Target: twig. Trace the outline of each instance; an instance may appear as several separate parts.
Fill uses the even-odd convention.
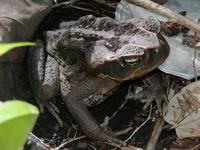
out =
[[[88,144],[88,146],[94,150],[97,150],[97,148],[91,144]]]
[[[196,61],[197,57],[196,59],[197,53],[197,44],[193,45],[194,47],[194,53],[193,64],[195,79],[195,81],[198,81],[197,74],[196,63]],[[198,35],[195,31],[194,33],[194,37],[195,41]],[[200,19],[199,18],[197,23],[199,24],[200,23]]]
[[[126,104],[128,100],[127,95],[125,99],[125,101],[119,106],[121,107],[118,107],[116,111],[111,115],[113,116],[108,117],[107,115],[104,119],[104,121],[101,125],[105,127],[106,126],[109,124],[110,120],[112,120],[116,115]],[[129,90],[130,92],[130,87]]]
[[[154,126],[154,128],[149,140],[146,148],[148,150],[154,150],[156,145],[161,132],[164,124],[164,120],[162,118],[158,118]]]
[[[150,10],[161,15],[173,20],[173,21],[177,22],[182,25],[189,28],[190,29],[195,32],[196,32],[200,33],[200,25],[194,21],[181,15],[182,14],[179,14],[171,10],[170,9],[156,3],[148,0],[126,0],[126,1],[137,5]]]
[[[134,128],[130,127],[129,127],[127,128],[122,130],[115,133],[116,136],[119,136],[127,133]]]
[[[51,147],[43,142],[43,141],[32,133],[30,133],[28,137],[28,144],[29,142],[33,145],[35,145],[33,146],[37,149],[47,150],[51,150]]]
[[[130,140],[131,140],[135,133],[140,130],[140,128],[144,126],[151,118],[152,109],[152,105],[151,105],[149,114],[147,118],[139,127],[135,129],[129,137],[129,139],[128,137],[125,141],[126,143]]]
[[[128,100],[128,98],[125,98],[125,100],[120,106],[112,115],[113,116],[109,117],[109,121],[113,119],[116,115],[126,104]]]
[[[194,50],[194,54],[192,55],[194,55],[193,62],[193,66],[195,78],[195,81],[198,81],[197,74],[196,64],[196,60],[197,58],[196,57],[197,53],[197,49],[195,44]]]
[[[80,136],[80,137],[69,139],[71,140],[68,140],[65,142],[59,145],[58,147],[54,148],[54,150],[58,150],[62,148],[64,146],[75,141],[80,140],[86,138],[86,136]]]
[[[190,150],[195,150],[200,148],[200,144],[199,144],[195,146]]]
[[[58,3],[57,4],[57,0],[53,0],[55,4],[53,7],[54,8],[62,6],[62,5],[65,6],[65,7],[70,5],[73,4],[79,0],[72,0],[64,2]]]
[[[129,86],[128,93],[125,98],[124,102],[119,106],[121,107],[117,107],[119,108],[112,114],[113,115],[108,118],[108,122],[113,119],[116,115],[126,104],[130,98],[129,95],[131,92],[130,93],[131,89]]]

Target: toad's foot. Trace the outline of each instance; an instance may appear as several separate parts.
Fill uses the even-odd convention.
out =
[[[89,138],[94,138],[94,139],[98,141],[96,142],[103,142],[108,144],[113,145],[120,147],[121,146],[125,146],[127,145],[126,142],[125,142],[121,140],[116,137],[117,135],[113,132],[108,129],[106,128],[108,127],[104,127],[100,126],[101,127],[97,127],[95,133],[96,131],[96,133],[95,137],[91,137]]]
[[[53,116],[57,121],[62,128],[63,126],[63,122],[61,118],[60,118],[58,114],[60,113],[59,109],[50,101],[46,104],[45,105],[48,110]]]
[[[101,123],[101,127],[107,130],[109,130],[109,126],[108,128],[109,122],[112,118],[109,118],[107,115],[104,119],[104,121],[105,122]],[[119,136],[125,134],[134,128],[130,127],[128,127],[128,128],[121,130],[120,130],[116,132],[115,131],[115,136]]]
[[[60,112],[57,106],[54,105],[56,104],[53,104],[50,100],[46,101],[44,101],[38,100],[36,97],[36,101],[39,106],[41,114],[42,113],[44,113],[44,107],[46,107],[48,111],[49,111],[59,124],[62,128],[63,126],[63,122],[59,115],[58,115]]]
[[[165,101],[163,102],[167,101],[167,99],[165,89],[162,83],[160,76],[155,74],[146,78],[145,81],[146,81],[151,85],[146,89],[134,95],[129,91],[129,92],[126,98],[130,99],[139,100],[143,99],[147,99],[147,100],[143,108],[143,110],[145,110],[150,106],[153,101],[156,101],[157,106],[159,113],[162,113],[162,102]]]

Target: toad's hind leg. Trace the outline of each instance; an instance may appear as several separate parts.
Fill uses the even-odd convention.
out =
[[[63,125],[62,121],[60,118],[54,108],[55,108],[50,101],[51,100],[59,94],[59,68],[58,64],[55,60],[55,59],[50,56],[46,54],[42,41],[37,41],[37,47],[34,48],[29,50],[29,76],[31,87],[36,99],[41,101],[42,105],[46,106],[49,111],[55,118],[62,127]]]
[[[97,123],[95,119],[87,109],[82,100],[95,93],[101,92],[102,93],[107,92],[112,89],[118,85],[116,82],[109,79],[104,79],[96,78],[89,76],[89,77],[80,83],[77,87],[73,88],[71,92],[66,94],[65,93],[65,86],[64,82],[61,82],[61,94],[64,101],[69,111],[77,122],[78,122],[83,132],[89,137],[94,140],[115,144],[125,145],[125,143],[117,138],[116,137],[114,133],[102,127]]]

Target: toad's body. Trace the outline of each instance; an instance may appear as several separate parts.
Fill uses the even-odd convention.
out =
[[[167,43],[159,33],[160,29],[159,22],[151,18],[125,21],[123,22],[116,21],[107,17],[99,18],[89,15],[79,19],[78,21],[72,21],[61,24],[60,29],[53,31],[48,31],[46,34],[46,44],[45,49],[41,41],[36,51],[30,51],[30,63],[31,67],[30,71],[32,87],[35,94],[38,98],[46,101],[60,95],[64,101],[69,111],[78,123],[84,132],[90,137],[96,140],[119,143],[121,143],[113,134],[113,133],[99,126],[93,117],[89,112],[86,107],[98,104],[109,94],[111,90],[118,86],[122,81],[137,78],[149,72],[161,64],[169,54],[169,47]]]

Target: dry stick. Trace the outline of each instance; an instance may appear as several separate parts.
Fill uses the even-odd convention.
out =
[[[196,32],[200,33],[200,25],[194,21],[183,16],[177,13],[176,13],[168,8],[165,7],[154,2],[147,0],[125,0],[128,2],[135,4],[139,6],[150,10],[161,15],[173,20],[173,21],[177,22],[182,25],[189,28],[190,29],[195,32]]]
[[[118,131],[114,134],[117,136],[123,135],[127,133],[133,129],[133,127],[129,127],[120,131]]]
[[[140,130],[140,128],[144,126],[151,118],[152,110],[152,105],[151,105],[149,114],[147,118],[140,126],[135,129],[132,133],[125,141],[126,142],[127,142],[132,139],[132,138],[135,134],[136,132]]]
[[[111,117],[110,116],[108,121],[112,120],[121,109],[125,106],[128,101],[128,98],[125,98],[125,100],[115,112],[113,113]]]
[[[196,62],[195,64],[196,60],[196,54],[197,56],[196,52],[197,54],[197,49],[195,44],[194,50],[194,54],[192,55],[194,55],[193,62],[193,66],[195,78],[195,81],[198,81],[197,75]]]
[[[68,140],[65,142],[59,145],[58,147],[54,148],[54,150],[59,150],[63,147],[75,141],[84,139],[85,138],[87,137],[85,136],[81,136],[79,137],[73,138],[69,140]]]
[[[146,150],[154,150],[159,137],[162,130],[164,124],[164,120],[162,118],[158,118],[154,126],[154,128],[149,140],[147,145]]]
[[[194,53],[193,64],[195,79],[195,81],[198,81],[197,75],[196,62],[195,64],[197,57],[196,59],[197,53],[197,44],[195,44],[194,47]],[[196,39],[198,35],[195,31],[194,36],[195,40]],[[199,24],[200,23],[200,19],[199,18],[197,23]]]
[[[55,4],[53,7],[54,8],[64,5],[66,7],[71,5],[72,4],[73,4],[79,0],[72,0],[64,2],[58,3],[57,4],[57,0],[53,0]]]
[[[119,106],[121,107],[117,107],[119,108],[109,117],[107,115],[104,119],[104,121],[101,125],[101,126],[106,127],[109,123],[109,121],[113,119],[120,110],[125,106],[129,99],[128,99],[126,95],[125,101]],[[130,87],[128,92],[129,94],[130,91]]]
[[[32,143],[35,147],[33,148],[38,149],[47,150],[51,150],[51,147],[47,144],[45,143],[39,138],[32,133],[30,133],[28,137],[28,142]]]
[[[200,148],[200,144],[199,144],[195,146],[190,150],[195,150]]]

